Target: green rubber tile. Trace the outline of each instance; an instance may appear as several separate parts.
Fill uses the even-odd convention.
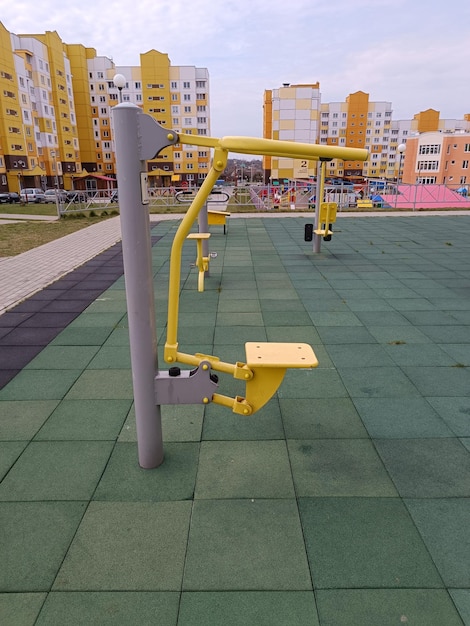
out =
[[[396,310],[402,313],[406,316],[406,312],[411,311],[418,312],[435,310],[436,307],[426,298],[408,297],[410,298],[388,298],[387,300],[388,304],[392,306]]]
[[[60,400],[64,397],[81,374],[83,370],[28,370],[23,370],[10,382],[0,391],[0,401],[7,400],[11,401],[16,400]]]
[[[445,344],[440,346],[442,350],[449,354],[455,363],[461,364],[466,366],[470,366],[470,344]]]
[[[259,326],[249,326],[231,325],[233,326],[219,327],[215,328],[213,340],[214,344],[224,344],[243,345],[249,341],[267,341],[266,331],[263,325]],[[194,342],[194,335],[193,337],[193,344]]]
[[[376,340],[369,330],[363,327],[349,326],[351,327],[330,327],[324,326],[317,329],[321,340],[325,344],[363,344],[376,342]]]
[[[284,312],[289,311],[302,312],[306,310],[300,299],[284,300],[262,299],[258,302],[263,312],[268,311],[272,311],[274,312],[279,311]]]
[[[466,626],[470,623],[470,589],[453,589],[448,591],[449,592],[465,625]]]
[[[358,318],[355,313],[346,311],[343,312],[339,311],[308,311],[313,324],[317,327],[327,326],[338,327],[351,327],[362,326],[361,322]]]
[[[205,412],[202,439],[207,440],[264,440],[284,439],[284,433],[278,401],[275,397],[253,415],[247,416],[236,414],[225,407],[213,404],[206,405]]]
[[[107,346],[109,345],[99,348],[94,356],[91,360],[88,366],[91,369],[130,369],[131,365],[130,350],[128,345],[124,346]]]
[[[232,288],[226,288],[225,283],[221,286],[221,290],[219,294],[219,306],[224,303],[234,300],[239,301],[239,300],[254,299],[257,301],[259,300],[258,290],[255,286],[248,290]]]
[[[390,588],[437,588],[444,586],[420,536],[403,503],[397,498],[301,498],[299,504],[303,531],[315,589]]]
[[[407,376],[414,384],[423,396],[470,396],[470,368],[463,368],[454,366],[446,367],[422,367],[404,366],[403,369]]]
[[[286,445],[284,441],[203,441],[201,445],[195,494],[195,498],[202,499],[247,498],[294,498],[294,491]]]
[[[56,591],[180,591],[191,508],[191,502],[91,502],[52,587]]]
[[[54,410],[58,404],[59,400],[28,401],[17,400],[19,401],[2,401],[0,404],[0,410],[2,414],[2,418],[0,421],[0,441],[15,440],[28,440],[32,438],[44,423]]]
[[[393,626],[401,624],[410,624],[417,626],[463,626],[459,616],[447,591],[436,589],[380,589],[332,590],[319,590],[316,595],[318,609],[322,626]]]
[[[82,369],[86,368],[98,350],[98,346],[62,346],[48,345],[26,366],[26,369]]]
[[[301,440],[288,440],[289,455],[297,497],[335,497],[339,496],[360,497],[394,497],[398,496],[397,492],[370,440],[366,439],[305,439]]]
[[[352,398],[369,397],[418,397],[419,393],[415,386],[411,383],[405,374],[397,367],[354,367],[352,366],[339,368],[339,373],[344,384],[348,392]]]
[[[261,311],[261,309],[259,301],[255,299],[248,299],[236,300],[226,299],[219,303],[218,308],[218,313],[230,313],[230,314],[242,312],[245,313],[257,313]]]
[[[285,432],[288,439],[306,439],[367,438],[367,433],[350,398],[327,398],[307,399],[283,398],[279,400]]]
[[[338,373],[334,370],[330,370],[317,368],[307,370],[301,369],[288,369],[278,391],[279,398],[330,398],[347,397],[347,392]]]
[[[100,342],[100,346],[102,343],[105,347],[112,346],[126,346],[129,350],[129,329],[126,327],[117,327],[112,330],[105,339],[104,341]]]
[[[344,297],[345,302],[350,310],[357,313],[363,311],[391,311],[394,307],[389,303],[380,298],[368,297],[360,297],[360,295],[353,292],[354,295]]]
[[[258,290],[260,300],[261,299],[271,299],[286,300],[297,299],[298,295],[296,290],[292,288],[287,288],[279,289],[274,286],[270,288],[265,288],[259,285]]]
[[[442,344],[466,344],[470,343],[470,334],[468,325],[456,325],[452,326],[434,325],[421,325],[420,330],[435,343]]]
[[[0,596],[0,623],[10,626],[35,626],[37,617],[46,597],[46,593],[2,593]]]
[[[421,535],[446,586],[454,588],[470,588],[470,571],[468,565],[470,561],[470,546],[468,538],[468,531],[470,527],[470,498],[450,498],[446,499],[418,499],[404,501]]]
[[[458,321],[451,315],[446,312],[437,310],[417,311],[410,310],[404,313],[404,315],[413,325],[420,326],[448,326],[457,325]]]
[[[263,319],[266,326],[273,326],[280,327],[278,326],[299,327],[311,327],[311,319],[307,312],[303,311],[263,311]]]
[[[428,344],[390,344],[385,346],[385,350],[396,365],[405,366],[421,366],[425,367],[434,366],[450,366],[455,364],[455,360],[453,359],[439,346],[430,343]]]
[[[131,406],[131,400],[90,400],[85,399],[81,400],[63,400],[57,407],[36,435],[35,440],[116,440],[122,427]]]
[[[379,325],[381,326],[369,326],[368,330],[374,339],[380,343],[387,344],[392,344],[403,343],[407,344],[411,343],[418,344],[430,343],[431,339],[423,332],[411,326],[391,326],[393,327]]]
[[[460,438],[459,440],[466,449],[470,451],[470,437],[465,437],[467,438]]]
[[[131,370],[109,369],[105,370],[85,370],[72,387],[66,397],[67,400],[90,399],[133,399],[133,393]]]
[[[452,437],[454,434],[439,415],[424,398],[355,398],[354,403],[365,426],[370,436],[374,438],[421,438]]]
[[[192,308],[188,307],[188,310],[184,310],[180,305],[180,309],[178,321],[181,328],[189,326],[190,327],[196,324],[199,326],[209,326],[214,327],[216,322],[216,317],[218,317],[215,310],[211,310],[207,309],[197,314]]]
[[[312,325],[306,326],[292,326],[282,325],[280,326],[267,326],[265,330],[268,341],[277,342],[290,342],[314,344],[320,343],[320,339],[318,331]]]
[[[392,366],[395,364],[383,347],[376,343],[370,344],[357,344],[329,345],[327,351],[333,362],[336,367],[369,367]]]
[[[71,329],[92,328],[102,327],[111,328],[120,323],[124,315],[123,311],[115,311],[113,312],[101,313],[85,312],[78,316],[69,326]]]
[[[18,592],[49,591],[86,508],[86,503],[80,502],[9,502],[0,504],[0,552],[2,556],[2,566],[0,570],[0,592]]]
[[[245,626],[249,625],[264,626],[286,626],[290,624],[297,626],[319,626],[313,592],[307,591],[248,591],[244,592],[236,591],[222,592],[186,592],[182,594],[178,620],[178,626],[235,626]]]
[[[10,500],[14,501],[27,500],[35,501],[44,500],[85,500],[90,498],[94,491],[110,455],[112,448],[112,442],[100,442],[82,441],[69,442],[63,441],[31,442],[0,485],[0,501]]]
[[[412,498],[470,497],[470,454],[457,439],[441,438],[438,439],[397,439],[375,440],[376,447],[401,496]]]
[[[184,351],[184,345],[197,343],[202,344],[212,344],[214,337],[214,326],[192,325],[194,326],[184,326],[179,328],[178,333],[178,339],[181,347],[179,348]]]
[[[235,322],[238,327],[250,326],[251,327],[258,327],[263,325],[263,315],[259,312],[237,312],[235,316],[231,313],[217,313],[217,322],[218,330],[224,330],[219,327],[231,327]]]
[[[127,626],[131,624],[148,625],[158,623],[158,626],[175,626],[177,621],[179,598],[180,593],[172,592],[53,592],[49,594],[35,626],[50,626],[54,624],[66,624],[72,626],[77,626],[81,624],[98,624],[102,626]]]
[[[357,317],[365,327],[382,325],[391,326],[406,326],[410,324],[409,320],[398,312],[396,311],[361,311],[356,313]]]
[[[28,442],[24,441],[2,441],[0,444],[0,482],[20,456]]]
[[[89,328],[75,327],[71,327],[70,325],[62,331],[49,345],[76,346],[99,346],[103,344],[111,333],[112,326],[108,327],[93,327]]]
[[[93,497],[93,499],[103,501],[156,501],[189,500],[193,497],[195,484],[199,449],[199,443],[164,443],[164,461],[158,468],[151,470],[141,468],[138,463],[138,451],[136,443],[117,443]]]
[[[297,508],[296,500],[264,500],[247,499],[243,500],[198,500],[194,502],[183,583],[183,591],[297,590],[302,591],[311,590],[311,583]]]

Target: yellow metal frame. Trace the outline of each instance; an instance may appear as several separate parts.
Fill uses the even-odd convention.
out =
[[[194,366],[200,365],[202,361],[208,361],[213,370],[229,374],[247,384],[245,396],[232,398],[216,393],[212,396],[212,402],[231,408],[234,413],[250,415],[266,404],[278,388],[288,368],[314,368],[319,364],[311,347],[307,344],[297,344],[254,342],[246,343],[246,362],[226,363],[214,356],[202,354],[187,354],[179,351],[177,338],[179,311],[179,297],[182,250],[185,239],[196,239],[198,250],[197,264],[199,271],[198,287],[203,287],[205,262],[202,253],[202,238],[208,234],[193,235],[190,231],[221,173],[226,167],[229,152],[313,160],[339,158],[343,160],[367,160],[368,152],[363,149],[300,143],[248,137],[232,137],[216,138],[176,133],[172,131],[167,135],[170,142],[176,139],[181,143],[214,148],[212,167],[179,225],[172,245],[170,257],[169,293],[167,328],[167,338],[164,350],[164,360],[169,363],[178,362]]]

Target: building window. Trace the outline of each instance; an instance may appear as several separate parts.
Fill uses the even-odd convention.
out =
[[[183,98],[185,102],[186,101],[191,101],[191,94],[184,94]]]
[[[462,169],[468,169],[469,160],[468,162],[468,160],[464,160],[462,164]]]
[[[184,81],[183,84],[183,88],[185,89],[189,89],[190,87],[190,82],[186,81]]]

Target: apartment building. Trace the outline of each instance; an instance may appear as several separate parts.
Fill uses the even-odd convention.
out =
[[[169,129],[197,135],[210,135],[209,73],[207,69],[190,66],[172,66],[167,54],[152,50],[140,55],[140,65],[135,67],[117,67],[110,58],[97,56],[95,49],[78,44],[65,44],[55,31],[42,34],[18,35],[8,32],[0,21],[0,57],[2,61],[0,76],[0,191],[17,191],[25,186],[73,188],[75,179],[90,174],[97,178],[116,178],[116,169],[111,109],[121,100],[133,102]],[[154,160],[148,162],[149,180],[151,186],[169,186],[173,184],[200,184],[208,172],[211,151],[184,145],[167,148]],[[118,72],[126,77],[126,86],[120,92],[113,83],[113,78]]]
[[[264,105],[263,132],[265,138],[282,139],[294,139],[311,143],[359,148],[367,148],[370,157],[364,162],[354,162],[337,159],[327,162],[325,172],[327,177],[344,179],[352,181],[365,178],[397,180],[401,161],[398,146],[406,145],[409,138],[433,131],[448,134],[470,131],[470,116],[466,114],[462,120],[441,120],[439,112],[432,109],[418,113],[410,120],[393,120],[392,102],[372,102],[367,93],[361,91],[348,95],[344,102],[322,103],[319,82],[309,86],[284,84],[282,88],[264,91]],[[299,163],[293,160],[268,158],[262,159],[266,181],[280,179],[307,179],[317,174],[317,164],[313,161]],[[405,149],[403,156],[403,169],[416,169],[417,163],[408,164],[414,157],[412,151]]]

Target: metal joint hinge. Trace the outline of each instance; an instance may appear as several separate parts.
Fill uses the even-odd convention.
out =
[[[190,404],[207,404],[211,402],[213,395],[218,387],[218,376],[212,373],[209,361],[202,361],[197,368],[190,370],[182,370],[176,366],[172,367],[167,371],[158,372],[155,378],[155,400],[157,405]]]

